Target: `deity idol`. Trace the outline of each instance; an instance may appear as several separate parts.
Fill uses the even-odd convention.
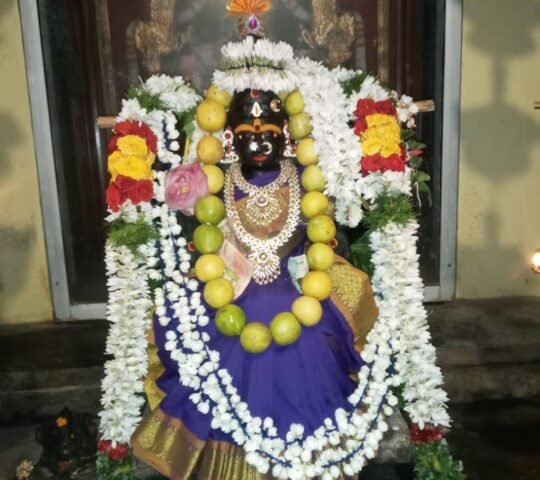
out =
[[[109,145],[108,168],[112,178],[107,191],[110,232],[106,247],[109,299],[107,312],[110,323],[101,412],[98,472],[103,480],[130,469],[130,451],[167,477],[175,479],[335,479],[355,476],[375,456],[398,400],[393,388],[403,387],[403,403],[418,438],[442,442],[443,428],[449,425],[441,376],[429,338],[415,246],[417,227],[411,207],[412,179],[421,154],[407,129],[414,125],[412,100],[385,89],[372,77],[339,69],[331,70],[306,58],[295,58],[291,46],[265,40],[258,15],[270,9],[269,0],[229,0],[229,12],[240,15],[245,38],[222,47],[224,69],[216,72],[203,100],[181,77],[152,76],[124,103]],[[346,240],[340,237],[336,224],[355,228],[365,218],[373,279],[347,262]],[[141,422],[143,379],[150,412]],[[150,347],[147,353],[146,332],[150,329]]]
[[[359,353],[377,313],[367,276],[332,251],[333,236],[309,239],[306,233],[306,219],[301,213],[301,198],[305,193],[300,180],[303,167],[291,158],[284,157],[290,140],[286,130],[286,114],[281,100],[274,92],[248,89],[235,94],[229,108],[227,133],[235,137],[228,157],[237,160],[226,169],[223,197],[227,218],[220,224],[226,239],[220,250],[223,262],[233,271],[234,299],[225,305],[205,289],[204,294],[211,322],[202,330],[210,335],[210,347],[220,353],[222,367],[229,371],[240,397],[257,417],[274,419],[275,434],[284,439],[292,424],[302,424],[305,434],[310,434],[338,409],[347,407],[347,399],[356,388],[354,376],[363,363]],[[138,428],[132,439],[132,449],[137,456],[170,478],[185,479],[195,472],[203,479],[252,479],[264,477],[246,463],[244,450],[236,446],[233,437],[212,427],[212,417],[198,410],[190,399],[191,389],[181,385],[178,376],[178,366],[166,352],[167,328],[154,321],[154,337],[163,370],[155,363],[152,371],[158,388],[153,390],[155,404],[160,403]],[[309,267],[314,275],[312,284],[297,281],[306,274]]]

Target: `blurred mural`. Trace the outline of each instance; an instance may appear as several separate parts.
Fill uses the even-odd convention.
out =
[[[114,84],[116,97],[124,93],[128,85],[157,72],[183,76],[191,81],[200,91],[210,83],[212,72],[219,66],[220,48],[226,42],[238,39],[238,30],[235,19],[227,16],[225,12],[226,0],[131,0],[128,10],[124,1],[108,0],[99,18],[99,26],[104,44],[109,42],[109,71],[114,77],[108,85]],[[384,22],[379,21],[380,11],[389,0],[368,0],[360,2],[341,0],[274,0],[274,8],[265,18],[265,28],[268,38],[290,42],[298,56],[306,56],[333,65],[345,65],[378,73],[384,66],[379,63],[380,45],[384,43],[384,32],[377,26],[384,27]],[[365,25],[373,25],[369,30]]]

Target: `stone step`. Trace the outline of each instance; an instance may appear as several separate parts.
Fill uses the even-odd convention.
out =
[[[437,348],[438,362],[445,375],[445,386],[453,403],[475,400],[530,397],[540,392],[540,298],[510,298],[451,302],[427,305],[433,341]],[[42,324],[0,328],[0,424],[37,420],[43,415],[53,415],[65,404],[76,405],[78,409],[92,413],[97,411],[100,383],[102,376],[107,325],[105,321],[87,321],[59,324]]]
[[[540,298],[534,297],[469,300],[462,300],[439,304],[428,304],[429,321],[434,345],[436,346],[440,366],[466,366],[493,364],[514,364],[540,362]]]
[[[456,403],[509,398],[527,398],[540,394],[540,298],[533,297],[467,300],[427,305],[433,342],[437,349],[437,359],[445,378],[445,386],[451,401]]]

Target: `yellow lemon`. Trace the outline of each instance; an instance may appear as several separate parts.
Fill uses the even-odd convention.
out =
[[[304,166],[314,165],[318,162],[319,158],[315,150],[315,142],[313,138],[306,138],[299,141],[297,145],[296,154],[297,159],[300,164]]]
[[[258,322],[249,322],[243,329],[240,335],[240,342],[242,346],[247,352],[254,353],[261,353],[267,349],[271,345],[272,337],[270,331],[266,325]]]
[[[302,325],[309,327],[313,326],[319,323],[323,314],[322,306],[319,300],[315,298],[307,296],[301,296],[294,301],[291,308],[292,312]]]
[[[213,308],[218,309],[232,302],[234,298],[234,289],[231,283],[227,279],[219,278],[209,281],[205,286],[203,292],[203,297],[207,304]]]
[[[304,170],[301,176],[301,183],[305,190],[309,192],[316,191],[323,192],[326,186],[326,181],[323,174],[322,169],[317,165],[308,165]]]
[[[217,329],[223,334],[227,336],[236,336],[240,335],[246,323],[246,316],[243,309],[233,304],[229,304],[222,307],[217,311],[215,319]]]
[[[324,300],[330,296],[332,288],[332,283],[328,273],[317,271],[311,271],[304,276],[301,282],[301,286],[303,294],[309,297],[313,297],[320,301]]]
[[[195,204],[195,210],[194,212],[197,219],[200,223],[208,223],[213,225],[217,225],[222,221],[225,216],[225,207],[223,201],[218,197],[214,195],[208,195],[198,199]]]
[[[224,128],[227,116],[226,111],[223,105],[212,99],[204,99],[198,106],[196,110],[196,119],[200,128],[205,131],[210,133],[214,133]]]
[[[309,247],[306,254],[308,263],[311,270],[324,271],[328,270],[334,264],[335,256],[333,249],[325,243],[315,243]]]
[[[336,227],[334,222],[329,216],[325,215],[318,215],[310,219],[308,223],[307,232],[308,237],[311,242],[315,243],[319,242],[323,243],[327,243],[331,241],[335,237],[336,233]]]
[[[289,345],[297,341],[300,336],[302,331],[302,327],[297,318],[291,312],[284,312],[276,315],[270,323],[270,330],[272,337],[276,344],[283,346]]]
[[[307,218],[311,218],[317,215],[324,213],[328,210],[329,206],[329,201],[327,197],[320,192],[314,191],[313,192],[309,192],[304,195],[301,201],[301,210],[303,215]]]
[[[200,139],[197,145],[197,156],[200,161],[205,164],[216,165],[223,158],[224,152],[222,143],[219,139],[211,135],[206,135]]]
[[[226,108],[230,105],[232,99],[231,95],[227,92],[218,88],[215,84],[212,84],[207,91],[206,98],[213,100],[219,103]]]
[[[221,191],[223,187],[224,183],[224,174],[221,168],[215,165],[203,165],[202,167],[203,171],[207,177],[209,193],[215,194]]]
[[[302,95],[299,90],[295,90],[289,95],[287,97],[285,101],[285,108],[286,112],[289,116],[293,116],[303,112],[305,107],[305,103]]]
[[[222,277],[225,270],[225,266],[223,261],[220,256],[213,254],[205,254],[198,258],[195,264],[195,273],[197,277],[201,282],[205,283],[211,280],[217,279]]]
[[[311,119],[309,115],[305,113],[299,113],[289,118],[289,131],[291,135],[295,140],[299,140],[305,138],[311,133],[312,129]]]
[[[221,229],[216,226],[205,224],[206,225],[201,225],[196,228],[193,235],[193,241],[198,251],[203,254],[216,253],[222,245],[224,238]]]

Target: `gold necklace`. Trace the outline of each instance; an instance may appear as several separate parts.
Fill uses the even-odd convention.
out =
[[[226,174],[224,188],[224,201],[229,221],[236,236],[249,250],[248,258],[254,269],[253,278],[256,283],[262,285],[268,284],[275,280],[281,272],[280,261],[277,251],[291,239],[300,221],[300,184],[295,167],[290,161],[285,160],[282,165],[282,170],[278,179],[282,177],[283,184],[288,183],[289,187],[289,202],[288,215],[284,226],[280,233],[268,239],[262,239],[250,233],[243,224],[238,211],[234,197],[235,184],[233,177],[235,171],[240,169],[240,165],[234,165]],[[258,187],[251,185],[241,177],[251,190],[263,190],[267,187]]]
[[[240,165],[236,164],[230,167],[231,176],[234,186],[247,195],[246,209],[245,214],[250,223],[256,226],[266,226],[270,224],[278,218],[282,212],[276,193],[287,181],[287,173],[282,164],[281,173],[274,181],[267,185],[262,187],[257,187],[246,181],[242,174]]]

